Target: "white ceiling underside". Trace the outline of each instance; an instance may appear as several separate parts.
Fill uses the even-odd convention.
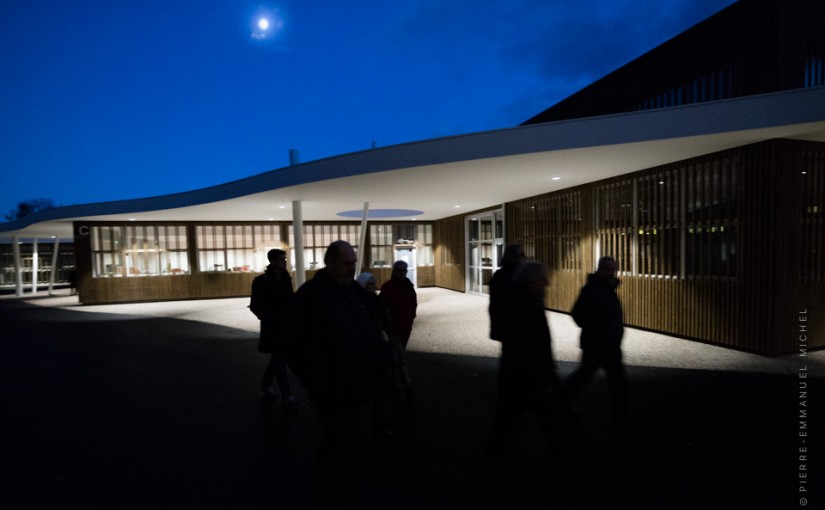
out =
[[[649,168],[775,138],[785,138],[825,142],[825,87],[643,112],[541,124],[426,141],[359,152],[288,167],[220,186],[160,197],[55,208],[17,222],[0,224],[0,237],[15,235],[25,238],[72,237],[72,220],[118,221],[293,221],[292,202],[300,200],[304,222],[348,220],[337,213],[362,209],[366,201],[371,209],[404,209],[424,211],[416,220],[435,220]]]

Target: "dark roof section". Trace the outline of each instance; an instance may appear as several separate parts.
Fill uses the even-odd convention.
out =
[[[740,0],[537,115],[525,121],[523,125],[675,106],[825,85],[825,0]]]

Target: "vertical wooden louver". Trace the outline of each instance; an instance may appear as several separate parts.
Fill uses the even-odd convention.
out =
[[[597,256],[612,255],[618,260],[623,284],[620,288],[627,324],[733,348],[768,354],[795,352],[797,339],[793,329],[799,310],[825,310],[825,257],[823,215],[825,199],[825,143],[775,140],[650,169],[554,193],[524,199],[506,204],[507,242],[524,242],[529,255],[549,265],[553,282],[547,300],[548,308],[568,312],[587,274],[594,269]],[[809,313],[809,348],[825,347],[825,325],[819,314]]]

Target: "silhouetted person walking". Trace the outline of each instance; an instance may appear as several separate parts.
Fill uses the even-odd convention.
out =
[[[382,285],[379,298],[389,310],[392,320],[387,331],[391,341],[400,345],[400,359],[394,368],[396,383],[400,388],[404,389],[409,396],[415,395],[407,367],[405,353],[411,334],[417,311],[417,294],[411,281],[406,277],[408,266],[406,262],[398,260],[393,265],[391,278]]]
[[[502,313],[501,317],[507,317],[506,322],[497,324],[496,334],[502,345],[498,379],[496,410],[487,445],[487,459],[493,462],[500,463],[505,453],[507,440],[522,416],[529,413],[534,416],[548,441],[564,474],[576,474],[577,468],[567,446],[563,446],[559,432],[558,393],[559,380],[557,375],[544,303],[545,292],[549,283],[547,269],[543,264],[532,261],[516,262],[516,269],[508,281],[502,280],[502,285],[491,288],[491,295],[506,292],[507,300],[500,302],[501,309],[495,307],[493,311]]]
[[[277,395],[272,388],[273,379],[277,378],[283,405],[293,407],[298,404],[291,392],[285,357],[288,342],[293,333],[293,317],[294,297],[292,280],[286,268],[286,253],[279,249],[272,249],[267,254],[269,263],[264,274],[258,276],[253,280],[249,307],[260,321],[260,334],[258,352],[270,353],[271,357],[261,383],[261,392],[274,399]]]
[[[616,292],[620,282],[617,276],[617,261],[611,257],[603,257],[599,260],[596,272],[589,275],[572,310],[573,319],[581,329],[580,345],[582,350],[581,364],[565,383],[562,390],[562,403],[569,408],[574,399],[600,368],[604,369],[608,380],[610,400],[614,419],[614,424],[618,429],[628,425],[627,387],[625,369],[622,360],[621,343],[624,331],[622,306]]]
[[[508,310],[509,295],[516,269],[526,258],[521,244],[513,244],[506,247],[502,256],[502,267],[492,275],[489,285],[490,293],[488,310],[490,319],[490,339],[501,341],[508,332],[513,330],[514,326],[510,324],[513,319]]]
[[[333,494],[346,490],[348,476],[353,474],[350,465],[356,453],[352,449],[357,440],[360,418],[381,386],[380,337],[370,305],[370,294],[355,282],[356,255],[351,244],[338,240],[329,245],[324,256],[325,267],[318,271],[313,278],[300,287],[296,294],[296,316],[299,326],[291,367],[307,390],[321,422],[323,433],[317,468],[322,491],[329,491]]]
[[[398,362],[398,354],[387,333],[392,321],[390,314],[386,307],[378,298],[376,281],[374,275],[368,272],[363,272],[358,275],[357,281],[359,285],[367,291],[369,295],[367,299],[380,338],[380,363],[383,376],[380,380],[380,384],[376,388],[373,403],[373,433],[376,440],[384,440],[392,437],[392,433],[385,428],[385,405],[384,401],[390,380],[391,370]]]

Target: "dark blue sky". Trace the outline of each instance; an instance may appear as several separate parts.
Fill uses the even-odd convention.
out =
[[[373,141],[381,146],[506,127],[512,127],[723,8],[733,0],[443,0],[377,1],[287,0],[262,3],[231,0],[1,0],[0,5],[0,165],[3,183],[0,189],[0,215],[9,213],[21,199],[48,198],[61,205],[147,197],[196,189],[250,176],[287,165],[289,149],[299,149],[301,162],[367,149]],[[256,22],[263,15],[271,21],[268,31],[262,33]]]

